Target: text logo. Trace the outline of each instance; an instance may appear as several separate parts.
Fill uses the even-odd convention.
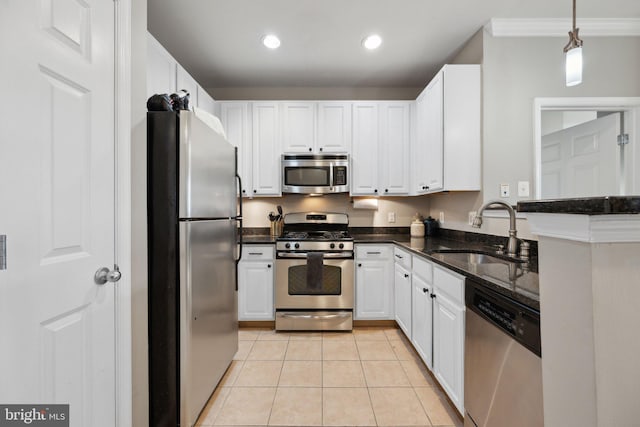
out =
[[[38,405],[32,404],[24,404],[0,405],[0,427],[32,426],[43,427],[69,427],[69,404],[64,404]]]

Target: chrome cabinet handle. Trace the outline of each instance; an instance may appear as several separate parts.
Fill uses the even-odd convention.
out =
[[[258,256],[259,255],[263,255],[263,254],[261,251],[260,253],[256,252],[249,252],[249,255],[254,255]]]
[[[378,255],[382,253],[379,251],[375,251],[373,252],[365,252],[369,255]]]

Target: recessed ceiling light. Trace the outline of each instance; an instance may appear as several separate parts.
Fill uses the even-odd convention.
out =
[[[265,35],[262,40],[263,43],[267,48],[274,49],[278,48],[281,44],[280,40],[277,36],[270,34],[269,35]]]
[[[380,36],[376,34],[372,34],[363,39],[362,43],[364,47],[370,50],[372,50],[376,49],[381,45],[382,41],[381,37]]]

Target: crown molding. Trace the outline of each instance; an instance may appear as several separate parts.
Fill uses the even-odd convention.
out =
[[[513,19],[493,18],[484,26],[485,30],[493,37],[565,37],[573,26],[570,18],[524,19]],[[640,19],[636,18],[578,18],[577,26],[580,30],[580,36],[595,37],[603,37],[612,36],[616,37],[627,36],[640,36]]]

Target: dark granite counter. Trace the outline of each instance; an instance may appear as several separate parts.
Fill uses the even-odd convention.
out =
[[[510,262],[505,264],[500,263],[480,264],[471,263],[455,255],[455,251],[466,251],[486,254],[501,257],[495,254],[496,249],[486,242],[482,242],[478,236],[467,240],[457,240],[441,237],[412,238],[407,234],[354,234],[354,242],[358,244],[392,243],[397,244],[411,252],[471,279],[499,293],[537,310],[540,308],[539,297],[539,285],[537,269],[537,258],[533,256],[529,263]],[[441,250],[451,251],[448,253],[440,253]]]
[[[450,253],[440,253],[435,251],[468,251],[496,255],[496,244],[506,244],[506,237],[487,235],[476,233],[459,232],[451,230],[441,230],[439,237],[412,238],[405,232],[406,228],[396,230],[384,229],[387,233],[375,233],[376,229],[360,229],[355,228],[351,230],[355,244],[396,244],[413,253],[471,279],[495,291],[535,309],[539,310],[539,289],[537,269],[537,243],[532,241],[532,257],[529,263],[513,263],[503,264],[499,263],[483,264],[479,265],[467,262]],[[245,231],[243,238],[244,244],[275,244],[276,238],[267,234],[259,234],[263,229],[250,229]]]
[[[547,213],[568,214],[597,215],[626,214],[636,214],[640,213],[640,196],[607,196],[605,197],[577,198],[550,200],[543,200],[521,201],[517,203],[517,212],[523,212]]]

